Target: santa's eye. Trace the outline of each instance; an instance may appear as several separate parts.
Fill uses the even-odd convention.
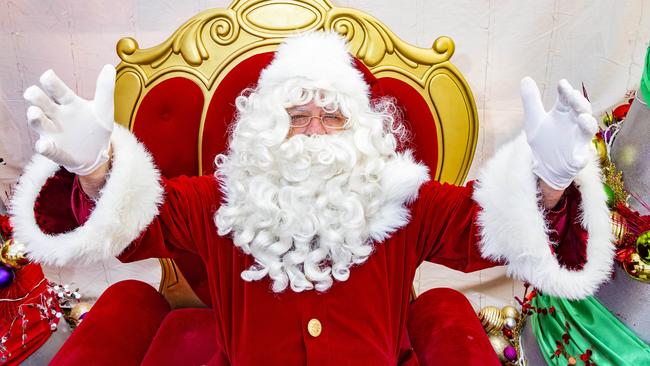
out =
[[[296,115],[290,115],[291,126],[294,127],[304,127],[308,124],[309,124],[311,117],[308,115],[303,115],[300,114]]]

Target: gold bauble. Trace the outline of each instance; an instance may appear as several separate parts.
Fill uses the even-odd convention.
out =
[[[650,231],[646,231],[639,236],[636,241],[636,250],[641,260],[645,262],[646,264],[650,264]]]
[[[490,334],[496,334],[500,333],[503,327],[505,319],[500,309],[494,306],[488,306],[481,309],[478,315],[481,322],[486,332]]]
[[[0,249],[0,261],[6,265],[15,269],[20,269],[30,262],[25,255],[25,248],[24,244],[13,239],[9,239],[3,243]]]
[[[613,119],[611,115],[608,113],[606,113],[604,117],[603,115],[602,121],[605,126],[608,126],[612,124],[613,123]]]
[[[627,233],[627,224],[625,218],[617,212],[613,211],[611,214],[611,219],[612,231],[615,241],[616,246],[623,244],[623,240]]]
[[[515,307],[510,305],[505,305],[501,310],[502,315],[506,318],[512,318],[516,320],[518,320],[520,315],[518,311]]]
[[[496,334],[491,334],[488,336],[491,344],[500,361],[503,363],[509,362],[509,360],[505,357],[504,352],[505,348],[512,345],[510,343],[504,336]]]
[[[76,322],[78,323],[83,314],[87,313],[92,308],[92,304],[85,302],[80,302],[72,307],[70,314],[70,318],[71,318]]]
[[[623,266],[628,275],[634,279],[646,283],[650,283],[650,265],[642,260],[638,253],[634,252],[629,255],[624,262]]]
[[[596,149],[599,158],[602,164],[608,160],[607,150],[607,147],[604,140],[603,139],[598,137],[594,137],[592,141]]]

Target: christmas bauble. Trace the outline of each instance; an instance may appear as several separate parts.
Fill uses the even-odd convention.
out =
[[[598,137],[594,137],[592,141],[596,149],[599,158],[601,162],[606,162],[608,158],[607,151],[607,147],[604,140],[603,139]]]
[[[500,361],[504,363],[510,361],[506,357],[504,353],[507,347],[513,346],[501,335],[494,334],[490,334],[488,337],[491,344]]]
[[[650,264],[649,264],[642,260],[638,253],[632,252],[625,260],[623,264],[624,269],[630,276],[636,280],[643,282],[650,283]]]
[[[511,347],[510,345],[506,347],[503,352],[504,356],[507,360],[512,362],[513,361],[517,360],[517,354],[516,350],[512,345]]]
[[[499,334],[504,324],[505,319],[499,308],[492,306],[488,306],[481,309],[478,315],[481,322],[486,332],[490,334]]]
[[[650,231],[646,231],[637,238],[636,245],[637,252],[641,260],[650,265]]]
[[[623,244],[623,240],[627,232],[627,224],[625,218],[615,211],[611,213],[612,232],[614,237],[615,242],[614,242],[617,246]]]
[[[3,264],[0,264],[0,290],[8,287],[13,283],[15,276],[13,269]]]
[[[1,262],[10,267],[17,269],[24,267],[29,261],[25,255],[25,245],[13,239],[8,239],[10,240],[5,241],[0,250],[0,262]]]
[[[77,323],[84,318],[87,312],[89,312],[92,307],[92,304],[85,302],[80,302],[72,307],[70,314],[70,317]]]
[[[504,318],[512,318],[516,320],[518,320],[520,315],[518,311],[515,307],[509,305],[505,305],[501,310],[502,314],[503,314]]]
[[[513,318],[505,318],[504,324],[506,328],[507,328],[511,330],[515,328],[517,324],[517,321]]]

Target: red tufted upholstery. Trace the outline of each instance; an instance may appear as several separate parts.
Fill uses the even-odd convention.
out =
[[[133,132],[144,144],[152,154],[157,165],[165,177],[172,177],[183,175],[196,175],[198,163],[197,150],[197,140],[204,100],[202,91],[192,80],[176,77],[162,82],[152,89],[144,98],[138,110],[133,127]]]

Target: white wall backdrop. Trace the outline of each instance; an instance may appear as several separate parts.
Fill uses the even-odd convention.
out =
[[[643,0],[616,1],[612,0],[589,1],[529,0],[524,1],[468,0],[355,0],[334,0],[334,4],[361,9],[381,20],[403,39],[419,46],[429,47],[438,36],[447,35],[456,41],[456,53],[452,60],[465,76],[473,90],[480,118],[479,142],[470,177],[475,176],[477,170],[502,142],[514,134],[520,127],[522,113],[518,93],[518,83],[522,76],[530,75],[538,82],[547,107],[553,104],[557,79],[566,78],[575,86],[584,81],[595,110],[599,114],[621,100],[626,90],[638,88],[644,56],[650,37],[650,2]],[[84,1],[0,0],[0,156],[8,163],[0,168],[0,198],[4,198],[31,155],[34,137],[26,127],[22,92],[37,81],[41,73],[51,67],[82,96],[92,97],[96,74],[104,63],[118,64],[115,48],[116,41],[125,36],[134,37],[143,48],[159,44],[187,19],[199,11],[212,7],[226,7],[230,1],[115,0],[111,1],[88,0]],[[417,276],[416,287],[419,291],[436,286],[450,286],[464,291],[475,305],[511,303],[513,294],[521,293],[521,286],[505,279],[501,268],[464,275],[432,265],[425,265]],[[133,266],[110,262],[82,268],[46,269],[51,280],[76,284],[88,295],[95,295],[110,283],[123,278],[139,277],[153,283],[158,279],[156,261]]]

